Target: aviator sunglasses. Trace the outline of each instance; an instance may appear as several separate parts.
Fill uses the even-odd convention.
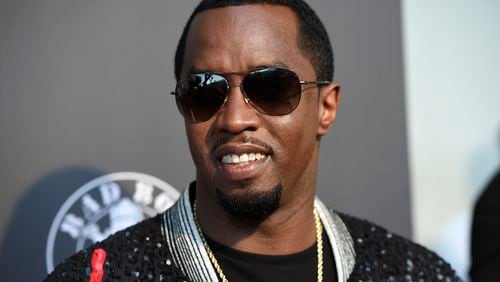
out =
[[[327,85],[331,81],[306,81],[300,80],[297,74],[293,71],[285,68],[275,67],[271,68],[261,68],[253,70],[247,73],[239,85],[233,85],[221,74],[207,72],[193,73],[187,77],[178,81],[175,91],[170,94],[175,95],[177,107],[184,118],[188,119],[193,122],[200,122],[207,121],[227,102],[230,87],[240,87],[246,103],[249,104],[259,112],[267,115],[276,116],[287,115],[297,108],[300,101],[302,89],[300,85],[307,84]]]

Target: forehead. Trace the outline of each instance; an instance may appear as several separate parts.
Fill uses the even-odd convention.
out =
[[[253,5],[231,6],[204,11],[197,15],[193,21],[187,39],[183,67],[183,75],[191,70],[225,72],[244,72],[254,67],[266,65],[274,65],[274,62],[281,62],[291,68],[298,67],[304,60],[297,43],[297,16],[290,8],[278,5],[260,5]]]

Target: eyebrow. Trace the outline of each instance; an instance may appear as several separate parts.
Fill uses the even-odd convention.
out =
[[[289,68],[289,66],[283,62],[279,60],[275,60],[268,64],[253,65],[249,68],[252,70],[253,69],[263,68],[276,67],[280,67]]]
[[[212,73],[224,75],[241,74],[243,74],[253,70],[267,68],[277,67],[290,68],[287,64],[279,60],[275,60],[269,63],[251,65],[249,66],[247,71],[237,72],[221,72],[209,70],[198,69],[194,66],[191,66],[188,70],[188,74],[197,73]]]

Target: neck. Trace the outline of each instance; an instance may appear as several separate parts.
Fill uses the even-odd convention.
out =
[[[258,222],[243,220],[233,216],[224,210],[220,205],[217,200],[211,197],[207,193],[203,193],[204,189],[197,189],[196,198],[199,224],[204,233],[212,239],[222,244],[237,250],[254,253],[269,255],[284,255],[299,252],[306,249],[314,244],[316,240],[316,233],[313,213],[314,203],[314,189],[300,189],[303,191],[310,191],[308,195],[295,196],[290,200],[283,197],[281,206],[272,214],[264,220]]]

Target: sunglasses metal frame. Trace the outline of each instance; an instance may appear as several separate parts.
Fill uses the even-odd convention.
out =
[[[189,76],[179,80],[176,85],[178,85],[183,82],[191,79],[190,76],[194,74],[215,75],[220,76],[226,83],[226,88],[224,101],[221,104],[214,112],[211,116],[212,116],[220,109],[224,106],[228,98],[230,88],[235,87],[239,87],[242,94],[243,94],[244,100],[246,104],[250,104],[256,110],[261,113],[272,116],[281,116],[289,114],[295,110],[296,106],[289,112],[284,114],[273,114],[265,111],[261,108],[249,98],[247,94],[244,90],[242,86],[244,81],[247,76],[251,74],[259,71],[270,70],[283,70],[291,72],[297,78],[300,85],[315,84],[321,86],[327,85],[331,83],[331,81],[320,80],[312,81],[300,80],[296,72],[290,69],[281,67],[268,67],[266,68],[259,68],[243,73],[228,73],[204,72],[195,72],[190,74]],[[230,75],[237,74],[244,75],[240,83],[238,84],[231,84],[229,80],[225,76]],[[202,122],[207,120],[196,120],[193,115],[191,118],[194,122]],[[177,100],[177,91],[173,91],[169,94],[176,96]],[[181,109],[179,109],[180,113],[185,117]],[[301,88],[300,95],[303,93]],[[297,105],[300,103],[300,99]]]

